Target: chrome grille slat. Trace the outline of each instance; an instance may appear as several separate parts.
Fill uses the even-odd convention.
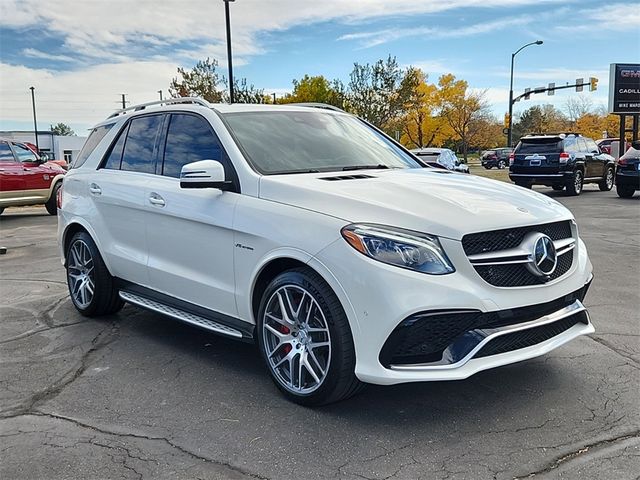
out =
[[[143,308],[157,312],[187,323],[192,324],[213,332],[237,338],[242,338],[242,333],[239,331],[214,321],[164,304],[126,291],[120,291],[120,297],[125,301],[134,304]]]

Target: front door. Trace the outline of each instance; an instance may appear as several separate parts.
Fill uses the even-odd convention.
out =
[[[224,164],[228,180],[232,178],[231,169],[217,137],[206,119],[195,114],[175,113],[170,115],[166,133],[165,149],[159,158],[163,159],[157,175],[150,179],[147,185],[145,202],[147,210],[147,236],[149,248],[148,269],[151,288],[196,305],[231,316],[238,316],[235,301],[235,281],[233,263],[233,215],[239,193],[214,189],[181,189],[179,178],[181,167],[185,164],[201,160],[217,160]]]
[[[17,197],[20,192],[25,190],[25,181],[22,173],[23,169],[21,164],[16,159],[11,148],[7,142],[0,142],[0,200],[8,200]]]

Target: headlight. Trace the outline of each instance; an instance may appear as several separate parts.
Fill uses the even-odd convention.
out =
[[[439,275],[451,273],[455,270],[440,244],[437,237],[417,232],[379,225],[365,224],[353,224],[344,227],[341,231],[343,237],[351,246],[366,256],[381,262],[424,273]]]

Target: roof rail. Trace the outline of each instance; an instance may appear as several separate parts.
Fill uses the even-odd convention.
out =
[[[132,110],[137,111],[144,110],[146,107],[160,105],[167,105],[174,104],[189,103],[196,104],[210,108],[210,104],[206,101],[200,98],[194,97],[179,97],[173,98],[133,105],[129,107],[122,109],[116,111],[108,117],[109,119],[120,115]]]
[[[325,109],[335,111],[346,113],[344,110],[332,105],[318,102],[303,102],[299,103],[290,103],[286,105],[288,105],[308,107],[315,108]]]

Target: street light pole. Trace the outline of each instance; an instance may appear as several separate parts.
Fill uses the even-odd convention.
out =
[[[39,145],[37,127],[36,111],[35,102],[35,87],[31,86],[30,88],[31,92],[32,102],[33,115],[34,125],[34,133],[35,137],[36,149],[39,154]]]
[[[234,102],[234,90],[233,75],[232,60],[231,37],[231,33],[229,11],[229,3],[236,0],[223,0],[225,4],[226,33],[227,41],[227,53],[228,59],[229,79],[229,93],[230,103],[233,104]]]
[[[543,40],[538,40],[527,44],[519,48],[516,52],[511,55],[510,85],[509,102],[508,127],[508,143],[507,145],[510,149],[512,146],[512,124],[513,102],[513,87],[514,65],[515,56],[522,50],[527,47],[533,45],[543,45]]]

